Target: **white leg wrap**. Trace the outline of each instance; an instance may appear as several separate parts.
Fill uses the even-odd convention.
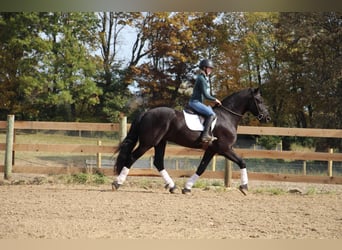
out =
[[[240,168],[241,180],[241,185],[243,185],[248,184],[248,180],[247,169],[245,168],[241,169]]]
[[[129,168],[125,167],[124,166],[120,173],[118,177],[117,175],[117,183],[121,185],[122,184],[123,184],[126,179],[127,176],[129,172]]]
[[[187,189],[191,189],[192,187],[199,177],[196,173],[192,175],[187,181],[185,185],[186,190]]]
[[[169,187],[169,188],[173,188],[175,185],[174,181],[172,179],[169,175],[168,172],[164,169],[160,171],[160,174],[163,178],[165,182]]]

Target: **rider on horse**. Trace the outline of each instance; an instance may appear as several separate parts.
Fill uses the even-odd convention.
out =
[[[215,139],[209,135],[209,130],[213,121],[216,119],[216,115],[210,106],[203,104],[203,100],[206,99],[214,102],[221,105],[220,100],[210,95],[209,90],[210,87],[208,78],[212,71],[214,66],[211,60],[205,59],[200,62],[199,67],[201,71],[199,75],[197,76],[193,90],[193,93],[189,102],[189,106],[197,112],[205,117],[204,128],[201,139],[203,143],[209,142]]]

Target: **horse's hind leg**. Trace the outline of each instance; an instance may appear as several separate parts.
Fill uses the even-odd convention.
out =
[[[170,193],[174,193],[176,188],[176,187],[174,182],[167,172],[164,167],[164,158],[166,145],[166,141],[161,141],[159,144],[154,147],[155,149],[154,164],[158,170],[160,174],[163,178],[166,184],[165,187],[169,189]]]
[[[130,157],[126,162],[126,166],[123,167],[120,173],[112,184],[113,190],[116,189],[118,189],[125,181],[129,173],[131,167],[134,163],[137,160],[148,150],[152,147],[151,146],[139,144],[139,145],[132,153]]]

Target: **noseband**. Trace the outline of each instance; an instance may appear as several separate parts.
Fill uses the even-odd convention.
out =
[[[256,116],[259,121],[261,121],[264,117],[265,115],[260,111],[259,107],[256,102],[255,96],[252,94],[254,103],[258,113],[258,115]]]

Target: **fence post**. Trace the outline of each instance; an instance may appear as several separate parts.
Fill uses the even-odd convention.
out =
[[[212,160],[212,171],[216,171],[216,155],[215,155]]]
[[[303,162],[303,175],[306,175],[306,167],[307,163],[305,159]]]
[[[5,166],[4,173],[4,178],[8,180],[9,179],[10,179],[12,174],[13,154],[13,146],[14,126],[14,115],[8,115],[7,118],[7,126],[6,145],[5,159],[4,168]]]
[[[177,158],[175,161],[175,169],[178,170],[179,170],[179,161]]]
[[[97,155],[97,167],[100,168],[101,168],[102,164],[102,157],[101,153],[98,152]],[[97,145],[100,146],[102,145],[102,141],[100,140],[99,139]]]
[[[232,185],[232,162],[230,160],[226,159],[225,162],[225,174],[224,181],[225,187],[231,187]]]
[[[150,158],[150,169],[153,169],[153,164],[154,166],[153,161],[154,163],[154,158],[152,155]]]
[[[330,160],[328,162],[328,176],[331,177],[332,177],[333,174],[332,173],[333,162],[334,161]],[[329,150],[330,155],[331,154],[333,154],[333,150],[331,147]]]
[[[120,121],[119,125],[120,123],[119,138],[119,139],[121,143],[127,135],[127,118],[126,116],[122,116],[120,120]]]

